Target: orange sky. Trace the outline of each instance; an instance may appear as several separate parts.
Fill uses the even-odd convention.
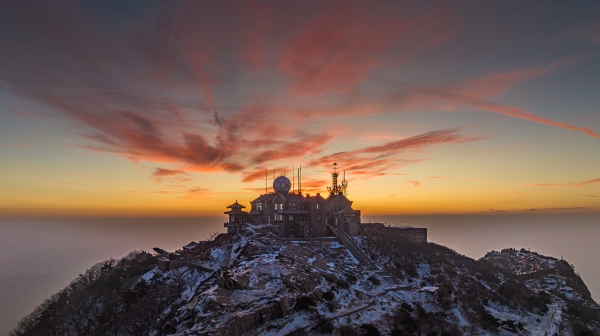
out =
[[[292,176],[292,167],[302,165],[304,192],[325,194],[333,161],[347,172],[350,198],[363,215],[406,214],[526,212],[600,212],[600,99],[597,93],[600,75],[600,9],[598,4],[537,4],[481,2],[476,4],[392,2],[328,1],[293,3],[249,1],[238,4],[185,1],[168,4],[100,4],[84,1],[75,3],[0,4],[0,216],[216,216],[237,199],[245,205],[265,190],[264,168],[268,169],[268,186],[274,174]]]

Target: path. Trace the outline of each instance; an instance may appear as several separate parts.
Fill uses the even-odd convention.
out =
[[[557,308],[559,307],[559,304],[555,303],[554,304],[548,305],[549,311],[542,317],[538,326],[531,331],[531,336],[548,336],[548,330],[550,327],[555,316]]]
[[[199,301],[200,295],[214,285],[219,274],[217,271],[213,271],[210,276],[209,276],[199,284],[195,291],[193,295],[188,299],[187,308],[191,313],[191,319],[193,322],[194,316],[194,310],[197,305]],[[220,268],[222,271],[230,267],[231,259],[231,254],[233,246],[232,244],[227,244],[226,247],[224,257],[221,263]]]

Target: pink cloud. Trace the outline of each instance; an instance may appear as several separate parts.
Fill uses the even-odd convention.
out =
[[[524,109],[491,102],[484,98],[507,89],[519,82],[547,74],[578,58],[562,59],[544,65],[485,75],[458,83],[455,91],[425,87],[386,80],[387,89],[371,93],[361,90],[361,83],[378,79],[369,72],[387,65],[407,62],[424,50],[447,41],[457,33],[460,25],[453,17],[454,7],[422,10],[403,4],[374,5],[356,1],[315,2],[308,7],[303,4],[282,5],[276,2],[249,1],[239,5],[220,2],[183,1],[158,7],[130,25],[121,27],[117,36],[76,3],[38,1],[34,5],[18,3],[0,8],[0,19],[16,38],[2,40],[5,52],[0,54],[2,86],[8,91],[60,114],[71,124],[63,127],[79,137],[79,148],[122,156],[132,160],[184,167],[176,170],[157,168],[152,175],[155,179],[174,178],[183,179],[186,172],[221,172],[240,173],[244,182],[262,179],[261,165],[275,164],[281,160],[302,158],[315,166],[323,167],[338,161],[354,174],[369,177],[386,175],[389,170],[424,160],[403,157],[402,153],[429,149],[435,146],[477,141],[483,138],[460,134],[459,129],[436,131],[372,146],[334,153],[328,150],[348,128],[340,118],[412,111],[431,107],[438,110],[445,104],[460,104],[495,113],[580,132],[598,138],[598,134],[592,130],[544,118]]]
[[[187,173],[181,170],[174,170],[157,167],[153,173],[152,175],[154,176],[157,182],[161,182],[163,178],[168,177],[173,177],[179,175],[188,175]],[[185,180],[190,180],[188,179],[184,179]],[[183,179],[178,180],[180,181]]]
[[[316,95],[327,93],[345,93],[354,91],[356,85],[367,78],[369,70],[383,65],[380,56],[402,37],[409,33],[420,41],[421,46],[440,43],[445,41],[456,32],[457,24],[449,20],[448,12],[437,11],[421,13],[410,13],[408,6],[400,9],[389,6],[377,6],[358,1],[334,1],[331,6],[295,33],[293,37],[286,41],[285,50],[279,64],[280,70],[292,77],[292,88],[301,94]],[[403,56],[409,58],[412,54]]]
[[[350,151],[336,153],[322,156],[309,162],[310,166],[316,166],[327,167],[333,162],[340,164],[345,170],[352,171],[352,175],[361,175],[378,176],[385,175],[387,170],[391,170],[405,165],[423,161],[423,159],[407,159],[398,157],[399,154],[410,150],[414,151],[423,150],[433,146],[457,144],[482,140],[484,137],[476,136],[467,136],[458,133],[459,129],[453,129],[429,132],[376,146],[371,146]]]
[[[540,63],[527,67],[501,72],[494,72],[453,84],[452,86],[457,86],[457,92],[469,96],[482,98],[486,98],[505,91],[524,81],[551,74],[557,70],[571,64],[587,59],[594,55],[590,53],[560,58],[549,63]]]

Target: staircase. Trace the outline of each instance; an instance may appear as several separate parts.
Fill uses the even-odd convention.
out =
[[[188,299],[187,308],[191,313],[191,321],[195,320],[194,319],[194,309],[197,305],[199,301],[200,295],[211,287],[215,284],[217,278],[218,272],[214,271],[212,274],[202,281],[196,289],[195,293]]]
[[[390,284],[396,284],[396,285],[401,283],[398,279],[386,271],[379,269],[366,255],[356,244],[352,238],[344,231],[338,227],[334,226],[330,226],[334,235],[339,239],[354,256],[359,262],[361,266],[362,266],[369,270],[375,271],[375,273],[386,281]]]
[[[361,265],[367,269],[372,270],[378,270],[378,269],[354,242],[352,238],[348,234],[338,227],[334,226],[330,226],[334,235],[339,239],[342,244],[346,246],[346,247],[353,255],[357,259]]]

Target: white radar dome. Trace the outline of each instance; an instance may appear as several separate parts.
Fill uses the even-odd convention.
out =
[[[273,184],[273,188],[275,192],[280,193],[288,193],[291,188],[291,183],[289,179],[287,177],[283,176],[279,176],[274,180]]]

